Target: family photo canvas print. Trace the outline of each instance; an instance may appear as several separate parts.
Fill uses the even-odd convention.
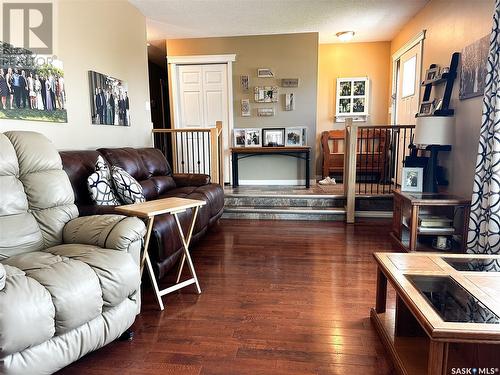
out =
[[[1,43],[0,62],[0,119],[12,119],[63,123],[67,122],[66,99],[66,91],[64,78],[63,63],[59,60],[34,55],[32,51],[26,49],[14,47],[7,43]]]
[[[130,126],[130,104],[128,94],[128,85],[121,80],[93,71],[89,71],[89,86],[91,106],[91,118],[92,124],[107,125]]]
[[[484,94],[485,82],[487,70],[486,64],[489,47],[489,36],[486,36],[467,46],[463,50],[461,56],[461,67],[460,82],[459,99],[465,99],[480,96]]]

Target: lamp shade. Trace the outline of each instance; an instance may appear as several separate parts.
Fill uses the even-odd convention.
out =
[[[451,116],[426,116],[424,117],[417,117],[416,122],[415,134],[413,143],[417,145],[453,145],[455,126],[455,118]]]

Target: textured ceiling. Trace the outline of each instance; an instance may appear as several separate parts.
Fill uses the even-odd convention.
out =
[[[320,43],[334,43],[339,41],[334,34],[340,31],[351,30],[357,32],[352,42],[373,41],[390,41],[404,24],[426,4],[429,0],[128,0],[133,4],[148,18],[148,40],[163,39],[276,34],[307,32],[319,32]]]

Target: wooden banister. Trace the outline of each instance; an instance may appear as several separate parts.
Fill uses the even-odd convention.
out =
[[[353,123],[351,118],[346,118],[345,139],[345,152],[346,154],[344,160],[344,194],[346,197],[346,223],[354,223],[355,219],[355,199],[356,177],[357,146],[358,140],[358,136],[357,125]]]
[[[210,175],[212,182],[223,185],[224,181],[223,176],[224,169],[223,156],[224,151],[223,142],[223,126],[222,121],[217,121],[214,128],[192,128],[170,129],[153,129],[153,134],[159,136],[166,137],[170,135],[168,139],[171,141],[171,149],[174,173],[181,173],[185,172],[184,165],[188,164],[188,171],[195,173],[199,173],[196,169],[204,171]],[[204,159],[205,154],[210,159]],[[178,165],[182,164],[182,168]],[[200,159],[203,159],[201,164]]]

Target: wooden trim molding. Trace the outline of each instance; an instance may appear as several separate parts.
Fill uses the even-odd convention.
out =
[[[225,54],[223,55],[199,55],[177,56],[167,56],[167,62],[170,64],[199,64],[222,63],[227,63],[236,61],[236,54]]]
[[[426,32],[426,28],[409,40],[400,48],[392,55],[392,60],[393,62],[399,59],[402,55],[415,46],[420,43],[425,39]]]

